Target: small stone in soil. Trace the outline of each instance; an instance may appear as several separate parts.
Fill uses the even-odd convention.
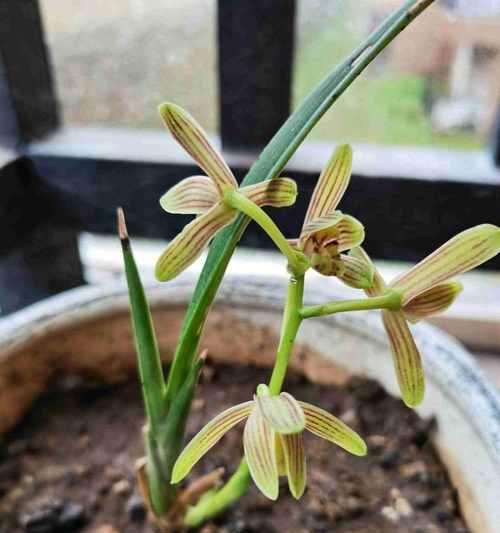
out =
[[[59,501],[55,501],[44,502],[41,506],[21,515],[19,522],[27,533],[52,533],[57,531],[59,517],[62,509],[63,504]]]
[[[394,449],[386,452],[381,456],[379,462],[381,467],[387,470],[391,469],[396,466],[399,461],[400,453],[398,449]]]
[[[38,508],[22,515],[19,522],[27,533],[50,533],[75,531],[84,525],[85,521],[84,508],[79,504],[71,502],[67,502],[63,503],[57,500],[42,503]]]
[[[427,494],[418,494],[415,498],[413,502],[414,506],[419,509],[423,510],[427,510],[431,508],[435,505],[435,499],[431,496]]]
[[[58,523],[60,531],[73,531],[83,526],[85,522],[85,515],[83,506],[76,503],[68,502],[64,504],[59,517]]]
[[[135,522],[141,522],[145,520],[146,516],[146,508],[142,499],[139,495],[133,493],[127,502],[126,507],[126,511],[131,520]]]

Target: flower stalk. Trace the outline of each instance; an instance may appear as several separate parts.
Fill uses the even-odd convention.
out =
[[[160,105],[160,113],[169,130],[207,175],[188,177],[165,194],[160,203],[168,212],[193,214],[196,218],[186,226],[163,253],[156,267],[157,278],[165,281],[175,277],[194,261],[214,237],[213,242],[187,311],[168,376],[164,378],[151,317],[130,248],[123,218],[120,226],[136,345],[147,419],[146,434],[148,499],[157,518],[164,520],[176,499],[176,486],[171,482],[201,364],[198,349],[206,318],[232,254],[250,218],[256,221],[270,236],[287,259],[291,274],[280,339],[274,368],[269,383],[268,393],[273,399],[281,392],[298,330],[303,319],[331,312],[375,308],[392,309],[401,304],[394,290],[363,300],[303,307],[304,275],[309,266],[326,275],[334,275],[351,286],[367,289],[372,285],[374,273],[371,264],[345,252],[361,244],[365,230],[356,219],[335,210],[350,177],[351,148],[341,146],[321,177],[316,199],[321,199],[327,190],[327,203],[313,203],[297,245],[288,241],[261,207],[267,205],[283,207],[293,204],[297,188],[293,180],[278,177],[285,165],[320,118],[381,51],[434,0],[408,0],[317,87],[290,117],[267,146],[239,187],[230,169],[193,118],[177,106],[169,104]],[[250,470],[255,481],[260,475],[244,458],[237,470],[222,489],[205,494],[196,505],[187,510],[185,525],[197,525],[220,512],[240,497],[249,488]],[[286,469],[292,493],[298,497],[304,489],[298,480],[300,463],[292,463],[286,441],[265,415],[265,410],[251,413],[252,424],[279,435],[284,463],[277,470]],[[261,431],[250,431],[249,442]],[[301,404],[305,414],[309,408]],[[443,298],[434,294],[434,300]],[[253,455],[249,446],[248,457]]]

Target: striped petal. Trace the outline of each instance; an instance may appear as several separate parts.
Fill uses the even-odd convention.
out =
[[[312,433],[339,446],[349,452],[355,455],[360,456],[366,455],[367,449],[365,442],[360,436],[340,420],[321,408],[305,402],[299,402],[304,412],[306,419],[306,429]]]
[[[229,224],[236,218],[237,213],[221,203],[214,206],[204,214],[199,216],[190,223],[185,226],[181,233],[174,238],[160,257],[157,262],[155,270],[155,275],[159,281],[167,281],[174,278],[194,262],[217,231]]]
[[[205,176],[194,176],[184,179],[167,191],[160,199],[160,204],[165,211],[176,214],[200,214],[205,212],[220,200],[220,195],[218,190],[213,181],[209,178]]]
[[[372,282],[371,286],[365,289],[366,294],[371,297],[379,296],[383,294],[387,288],[385,282],[366,252],[362,247],[358,246],[350,250],[349,256],[356,258],[364,262],[368,265],[370,265],[373,271],[373,275]]]
[[[266,395],[261,395],[254,397],[257,407],[268,424],[279,434],[291,434],[303,431],[305,426],[305,417],[299,402],[288,393],[282,393],[276,396]]]
[[[372,264],[351,255],[342,254],[336,261],[339,265],[337,277],[347,285],[354,288],[361,289],[368,289],[372,286],[374,278],[374,268]]]
[[[437,285],[420,294],[406,304],[403,308],[404,315],[410,322],[415,323],[422,319],[445,311],[454,301],[463,289],[462,283],[456,281],[452,281]]]
[[[424,396],[425,386],[424,374],[422,366],[421,357],[405,318],[403,311],[390,311],[384,310],[382,313],[384,325],[388,335],[395,368],[400,390],[403,400],[408,407],[414,407],[420,404]]]
[[[352,147],[345,145],[338,147],[320,176],[310,201],[304,222],[304,227],[313,220],[329,214],[336,209],[349,183],[352,166]]]
[[[241,188],[239,191],[259,206],[286,207],[293,205],[295,202],[297,194],[297,186],[295,181],[289,178],[275,178],[257,184]]]
[[[254,409],[250,415],[245,426],[244,435],[244,452],[251,476],[255,484],[264,495],[272,500],[276,500],[279,494],[278,473],[278,469],[276,453],[275,433],[271,426],[266,422],[259,409]]]
[[[301,237],[303,238],[307,237],[312,234],[335,227],[344,217],[343,213],[340,211],[334,211],[330,213],[321,217],[317,217],[311,220],[306,224],[305,223],[301,233]]]
[[[299,499],[303,495],[306,485],[306,461],[304,449],[303,438],[302,434],[295,434],[291,435],[279,435],[279,439],[281,443],[281,448],[283,452],[285,466],[285,470],[288,480],[289,489],[294,498]]]
[[[234,190],[238,185],[236,179],[218,151],[212,146],[202,128],[189,113],[180,107],[172,103],[165,103],[160,105],[159,110],[161,116],[168,129],[176,139],[192,157],[205,172],[210,177],[214,180],[221,194],[228,187]]]
[[[224,435],[230,429],[250,415],[254,406],[254,401],[250,401],[234,406],[221,413],[212,420],[192,439],[179,456],[173,468],[171,482],[178,483],[187,476],[193,467],[205,453],[213,447]]]
[[[499,253],[500,249],[500,228],[490,224],[482,224],[464,231],[455,236],[406,273],[395,280],[390,285],[402,293],[403,306],[419,294],[436,285],[458,274],[463,273],[487,261]]]
[[[342,214],[338,215],[339,212],[335,212],[330,215],[311,221],[304,229],[301,237],[306,236],[307,239],[312,239],[317,242],[321,246],[334,246],[337,252],[343,252],[359,245],[364,241],[365,234],[363,225],[355,218],[349,215]]]

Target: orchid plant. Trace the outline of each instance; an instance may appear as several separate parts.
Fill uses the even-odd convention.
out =
[[[171,102],[160,105],[160,114],[168,130],[206,174],[184,178],[159,200],[166,212],[196,215],[168,245],[156,264],[155,274],[160,281],[170,281],[187,268],[214,239],[189,307],[167,378],[164,374],[148,305],[133,255],[123,212],[119,209],[118,217],[147,422],[144,430],[146,457],[138,466],[139,482],[152,515],[164,531],[197,526],[221,512],[245,494],[252,480],[265,496],[273,500],[278,498],[278,476],[287,476],[290,493],[299,500],[306,487],[306,461],[302,434],[306,430],[358,456],[368,453],[363,439],[331,413],[296,399],[282,390],[296,337],[303,320],[336,313],[380,309],[390,345],[402,400],[412,409],[424,400],[425,383],[422,359],[408,324],[446,310],[463,290],[460,282],[450,279],[481,264],[500,252],[500,228],[486,223],[461,232],[400,277],[386,284],[362,246],[366,231],[359,220],[337,209],[350,182],[353,154],[349,145],[337,147],[318,179],[298,238],[287,238],[262,207],[288,208],[296,201],[297,185],[291,178],[279,176],[286,163],[325,111],[392,39],[434,0],[409,0],[377,30],[318,86],[276,134],[240,185],[200,125],[184,110]],[[285,258],[290,277],[285,301],[281,333],[268,384],[256,384],[254,398],[225,410],[206,424],[183,450],[185,426],[204,356],[198,347],[205,320],[234,248],[250,220],[261,226]],[[244,420],[243,456],[239,467],[221,487],[221,471],[199,478],[182,491],[177,488],[197,463],[227,432]],[[312,306],[304,305],[304,289],[307,272],[311,269],[365,292],[366,298],[334,301]]]

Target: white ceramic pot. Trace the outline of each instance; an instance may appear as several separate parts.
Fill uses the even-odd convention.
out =
[[[17,423],[36,397],[47,387],[54,376],[62,373],[87,376],[111,383],[135,376],[135,356],[130,335],[127,292],[122,284],[78,288],[48,299],[0,320],[0,435]],[[466,520],[473,533],[498,533],[500,520],[500,399],[497,391],[485,378],[465,349],[453,339],[433,327],[423,324],[414,328],[415,336],[424,358],[427,380],[426,399],[418,411],[422,417],[436,417],[438,429],[435,436],[435,443],[457,489]],[[390,393],[398,394],[388,343],[378,312],[363,312],[306,320],[300,332],[293,365],[314,381],[325,383],[341,382],[352,374],[374,378]],[[226,362],[250,362],[260,365],[270,365],[273,358],[272,350],[264,347],[278,337],[286,280],[276,277],[228,276],[222,285],[214,308],[210,314],[202,345],[207,347],[214,358]],[[177,281],[149,287],[150,301],[153,307],[162,352],[167,360],[173,350],[186,305],[195,282],[190,276],[182,276]],[[339,297],[332,285],[313,282],[306,289],[306,304],[316,304]]]

